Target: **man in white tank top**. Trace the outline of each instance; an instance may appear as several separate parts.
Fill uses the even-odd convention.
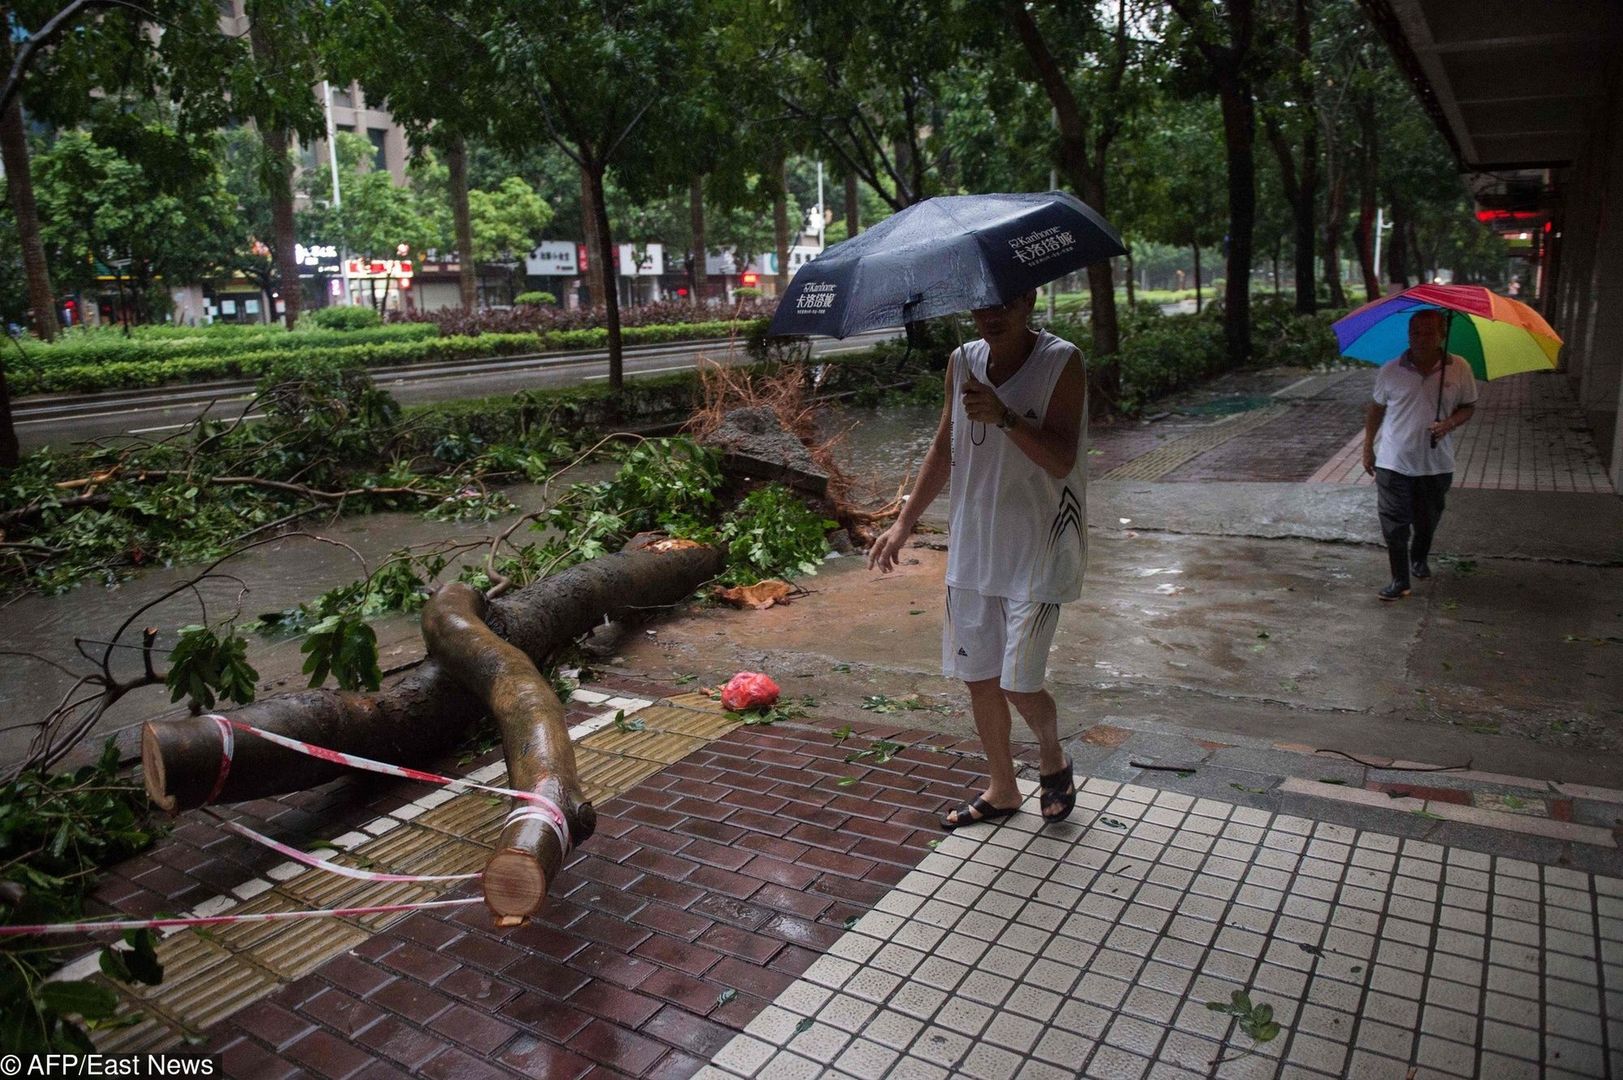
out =
[[[925,509],[949,483],[951,499],[946,621],[943,636],[943,673],[966,682],[977,730],[988,757],[990,784],[983,793],[942,820],[947,829],[1010,816],[1020,803],[1010,742],[1012,703],[1039,741],[1043,816],[1054,821],[1068,816],[1075,804],[1075,781],[1058,739],[1056,706],[1043,684],[1060,605],[1079,597],[1086,556],[1085,486],[1086,384],[1081,354],[1073,344],[1027,326],[1037,296],[1034,290],[1002,307],[972,312],[982,338],[955,351],[949,364],[943,414],[912,493],[897,520],[872,546],[868,564],[888,574]]]

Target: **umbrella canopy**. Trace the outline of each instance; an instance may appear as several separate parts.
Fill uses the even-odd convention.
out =
[[[1075,197],[1056,191],[1045,193],[969,195],[931,198],[905,209],[800,267],[783,298],[769,329],[770,335],[819,335],[841,338],[860,332],[973,309],[1001,305],[1049,281],[1099,261],[1126,253],[1118,234],[1102,217]]]
[[[1332,324],[1343,356],[1380,365],[1397,357],[1408,347],[1408,323],[1415,311],[1440,310],[1450,313],[1446,350],[1467,360],[1477,378],[1490,379],[1528,371],[1554,369],[1562,340],[1536,311],[1521,302],[1496,294],[1483,287],[1423,284],[1368,303]]]

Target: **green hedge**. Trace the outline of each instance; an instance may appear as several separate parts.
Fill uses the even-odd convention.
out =
[[[15,394],[136,388],[229,378],[257,378],[282,361],[310,353],[312,345],[323,345],[319,358],[336,364],[380,367],[515,355],[561,350],[590,350],[607,346],[607,330],[602,328],[543,334],[493,334],[440,338],[433,324],[407,324],[360,331],[297,331],[276,336],[231,337],[225,342],[183,339],[172,344],[186,344],[185,351],[167,352],[141,340],[85,341],[31,349],[30,359],[51,353],[52,364],[41,366],[14,362],[7,374]],[[625,328],[622,341],[631,345],[747,334],[753,323],[718,321],[694,324],[670,324]],[[103,350],[95,360],[58,363],[57,349]],[[226,348],[207,348],[222,343]]]
[[[116,330],[73,331],[54,344],[23,344],[24,357],[7,356],[8,373],[48,372],[100,364],[161,363],[184,359],[217,360],[244,354],[272,351],[284,353],[315,349],[343,349],[357,346],[425,341],[437,337],[438,329],[431,324],[403,324],[356,330],[305,329],[290,332],[279,328],[252,328],[257,332],[224,334],[207,331],[164,334],[144,333],[127,336]]]

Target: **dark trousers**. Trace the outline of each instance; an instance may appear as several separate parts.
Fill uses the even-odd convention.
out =
[[[1377,467],[1378,512],[1384,540],[1387,546],[1393,580],[1407,584],[1410,577],[1410,565],[1425,560],[1429,555],[1435,531],[1445,508],[1445,497],[1452,484],[1452,473],[1421,476],[1412,476]]]

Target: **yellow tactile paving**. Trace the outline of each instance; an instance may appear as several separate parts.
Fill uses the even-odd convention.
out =
[[[666,704],[679,708],[722,714],[726,711],[722,705],[704,692],[691,691],[666,699]],[[644,710],[645,713],[653,710]]]
[[[668,764],[681,760],[694,750],[706,744],[709,739],[650,729],[641,731],[620,731],[613,728],[608,728],[583,738],[581,746],[605,753],[615,754]]]
[[[424,814],[411,824],[426,829],[430,829],[487,848],[491,847],[509,810],[506,800],[471,796],[453,800]],[[507,784],[504,775],[494,781],[498,786]]]
[[[1289,412],[1290,406],[1269,406],[1226,418],[1179,439],[1173,440],[1111,470],[1101,478],[1107,480],[1156,480],[1197,456],[1239,435],[1259,427]]]
[[[99,1051],[111,1054],[137,1053],[172,1045],[180,1036],[176,1029],[160,1018],[153,1016],[150,1011],[126,1000],[120,1007],[118,1017],[137,1016],[142,1018],[127,1026],[103,1029],[95,1033],[94,1040]]]
[[[339,920],[316,920],[316,925],[306,925],[288,928],[291,932],[277,934],[247,954],[249,958],[287,982],[301,977],[333,955],[355,947],[371,936],[368,932]]]
[[[122,1012],[143,1017],[129,1026],[96,1032],[95,1043],[105,1052],[138,1052],[171,1046],[350,949],[409,913],[386,914],[282,923],[240,923],[175,934],[158,944],[167,979],[157,988],[116,986],[123,997]],[[582,739],[576,748],[577,767],[587,798],[598,804],[630,788],[736,726],[707,694],[693,691],[637,711],[641,731],[604,728]],[[451,799],[332,857],[339,864],[390,873],[460,874],[480,871],[508,813],[507,799],[472,792]],[[229,909],[230,914],[412,903],[440,898],[455,882],[383,883],[347,878],[311,868],[275,884],[273,888]]]

